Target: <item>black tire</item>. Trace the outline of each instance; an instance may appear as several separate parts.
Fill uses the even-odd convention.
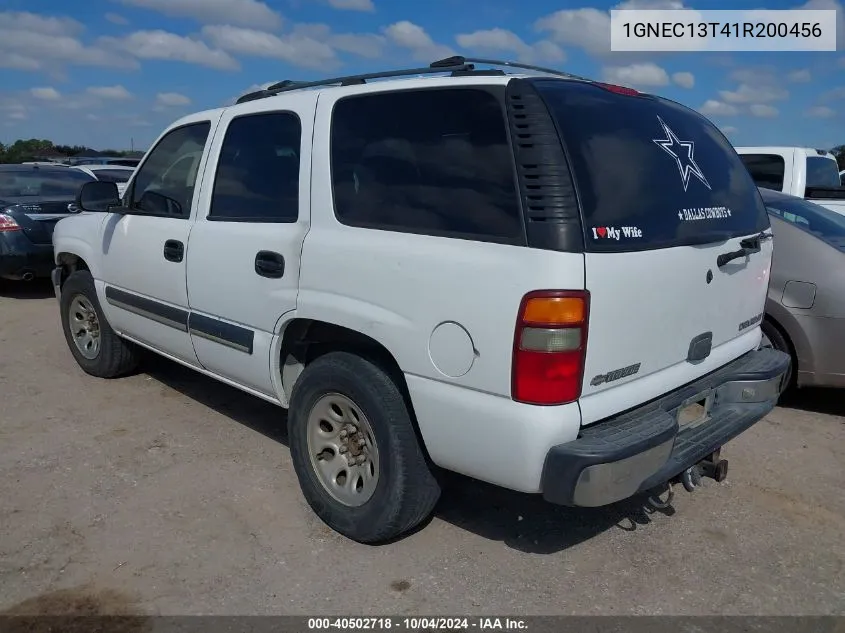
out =
[[[136,346],[116,335],[106,319],[98,299],[92,275],[85,269],[71,274],[62,286],[60,304],[60,308],[62,327],[68,347],[80,367],[87,373],[93,376],[103,378],[113,378],[125,375],[135,370],[138,364],[138,350]],[[94,309],[99,327],[99,350],[94,358],[86,358],[79,350],[74,340],[70,322],[70,308],[76,296],[84,297]]]
[[[791,345],[789,341],[778,327],[768,320],[764,320],[761,326],[762,333],[768,338],[773,348],[790,355],[791,361],[786,380],[784,393],[793,390],[796,385],[796,368],[797,360]]]
[[[410,531],[429,517],[440,496],[440,488],[419,445],[410,414],[402,393],[388,373],[371,361],[348,352],[330,352],[309,363],[295,383],[289,410],[289,437],[292,460],[305,500],[321,520],[337,532],[359,543],[378,543],[396,538]],[[329,493],[319,479],[309,456],[307,423],[312,409],[322,397],[332,393],[347,397],[368,418],[379,456],[379,474],[372,496],[362,505],[355,507],[342,503]]]

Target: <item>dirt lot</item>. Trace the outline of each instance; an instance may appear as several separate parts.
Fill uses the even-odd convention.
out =
[[[693,494],[678,493],[672,510],[649,513],[639,501],[591,511],[554,508],[539,500],[455,477],[427,527],[401,541],[378,547],[358,545],[334,534],[314,517],[301,497],[285,444],[283,411],[164,360],[149,359],[142,374],[115,381],[93,380],[76,367],[61,335],[56,303],[47,284],[18,286],[0,284],[0,610],[22,607],[39,610],[73,607],[153,614],[376,614],[381,613],[572,614],[845,614],[845,475],[845,396],[840,392],[811,392],[775,412],[724,450],[732,468],[726,483],[708,482]]]

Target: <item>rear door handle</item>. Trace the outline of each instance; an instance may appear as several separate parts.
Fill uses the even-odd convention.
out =
[[[180,241],[171,239],[166,241],[164,245],[164,256],[168,261],[177,262],[182,262],[184,255],[184,244]]]
[[[279,253],[268,251],[260,251],[256,254],[254,266],[255,271],[258,275],[269,278],[279,278],[283,277],[285,268],[285,261],[283,256]]]

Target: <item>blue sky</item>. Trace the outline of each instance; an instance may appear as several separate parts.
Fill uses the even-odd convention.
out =
[[[431,0],[425,3],[392,0],[190,0],[3,0],[0,16],[0,143],[33,137],[97,148],[145,149],[168,123],[188,112],[224,105],[259,84],[284,79],[306,79],[420,65],[456,53],[525,60],[658,93],[702,111],[721,127],[736,145],[771,144],[829,147],[845,143],[845,15],[841,0],[634,0],[588,3],[541,0]],[[839,51],[812,53],[609,53],[609,8],[686,8],[704,9],[838,9]]]

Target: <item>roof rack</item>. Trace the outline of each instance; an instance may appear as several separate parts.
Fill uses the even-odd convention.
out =
[[[505,75],[504,71],[497,69],[476,69],[475,65],[480,64],[530,70],[547,74],[588,81],[584,78],[557,70],[515,62],[458,56],[454,56],[433,62],[427,67],[395,70],[337,77],[313,81],[303,81],[285,80],[271,85],[264,89],[245,94],[236,100],[236,104],[252,101],[290,91],[316,87],[337,85],[344,86],[365,84],[369,80],[446,73],[450,73],[454,76],[477,75]]]

